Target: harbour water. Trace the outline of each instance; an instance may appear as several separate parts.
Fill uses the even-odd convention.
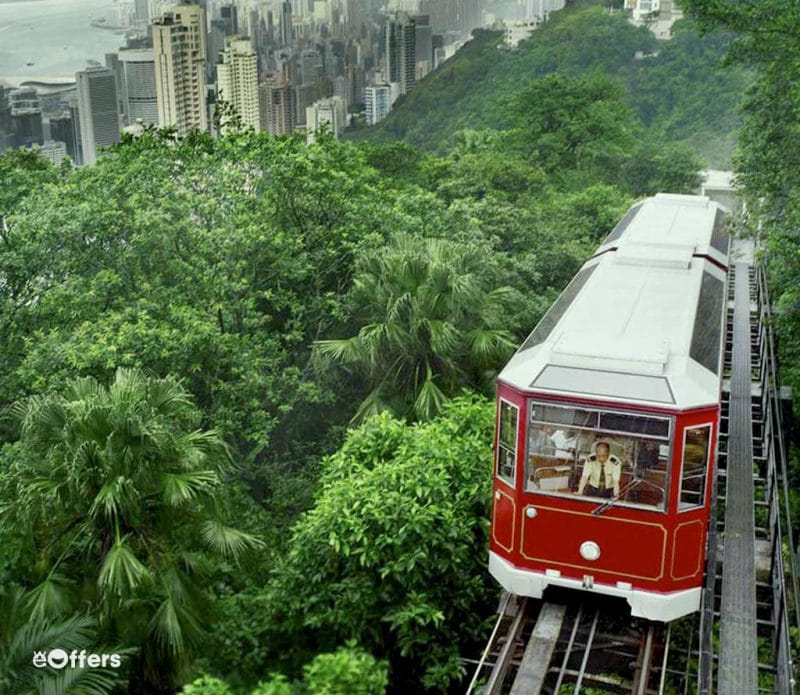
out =
[[[14,0],[10,2],[0,0],[0,81],[15,86],[26,80],[49,82],[74,81],[75,72],[86,67],[87,60],[96,60],[102,64],[106,53],[114,52],[125,43],[124,35],[89,25],[92,20],[103,18],[113,0]]]

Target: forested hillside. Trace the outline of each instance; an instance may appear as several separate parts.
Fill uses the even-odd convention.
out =
[[[629,53],[654,46],[644,33],[591,8],[553,22],[541,33],[550,48],[524,47],[550,66],[525,81],[505,74],[503,121],[461,122],[458,110],[417,116],[433,134],[423,150],[404,142],[349,142],[233,132],[217,140],[196,133],[180,141],[164,131],[126,140],[89,168],[54,167],[35,153],[13,150],[0,156],[0,613],[0,692],[184,693],[395,693],[463,691],[463,657],[477,653],[497,592],[485,569],[491,480],[492,396],[496,371],[635,198],[662,190],[693,192],[702,162],[679,124],[721,107],[728,94],[674,108]],[[121,653],[122,669],[58,672],[33,669],[30,654],[56,642],[65,649]],[[702,74],[722,49],[722,38],[701,41],[687,34],[671,60],[666,45],[652,66]],[[463,54],[489,61],[523,61],[526,53],[505,54],[488,33],[470,43]],[[468,80],[454,60],[430,80],[450,80],[452,102]],[[584,22],[602,34],[577,41]]]
[[[749,223],[751,233],[760,235],[765,247],[773,298],[776,305],[782,379],[796,394],[800,392],[800,291],[797,286],[800,269],[798,249],[800,221],[800,175],[797,165],[800,149],[797,124],[800,116],[800,84],[797,79],[797,66],[800,59],[800,6],[790,0],[744,5],[728,0],[707,3],[700,0],[685,0],[686,7],[707,32],[722,30],[737,32],[728,54],[728,63],[754,70],[756,78],[743,103],[744,118],[736,158],[737,178],[750,209]],[[796,494],[797,483],[800,478],[800,457],[795,445],[793,453],[795,466],[795,508],[800,510],[800,495]],[[796,412],[800,402],[795,395],[794,402]]]
[[[456,55],[396,102],[388,117],[378,125],[355,135],[380,144],[400,140],[439,154],[451,150],[463,130],[509,130],[526,126],[517,107],[520,95],[535,89],[538,82],[552,73],[591,81],[611,79],[629,110],[616,114],[621,126],[639,141],[660,141],[691,144],[714,168],[729,167],[739,120],[737,105],[750,80],[745,69],[720,65],[730,36],[720,31],[701,37],[695,25],[685,20],[676,24],[674,40],[659,43],[646,28],[630,25],[624,12],[609,13],[604,7],[594,6],[560,10],[515,51],[505,47],[501,32],[476,31],[473,38]]]

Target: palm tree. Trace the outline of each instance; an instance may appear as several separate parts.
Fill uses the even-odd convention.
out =
[[[89,604],[105,637],[140,647],[137,678],[164,688],[202,631],[206,593],[202,583],[210,552],[236,560],[243,550],[260,544],[255,538],[225,525],[220,518],[221,477],[231,463],[226,445],[215,432],[196,429],[200,416],[183,387],[173,379],[150,379],[137,370],[119,370],[109,388],[88,377],[71,382],[64,395],[39,395],[14,406],[20,425],[20,461],[10,472],[14,503],[0,511],[0,520],[34,532],[46,575],[28,596],[33,616],[52,617]]]
[[[121,674],[108,670],[99,670],[78,667],[60,671],[36,668],[33,664],[33,655],[58,647],[68,652],[85,650],[104,653],[103,647],[97,647],[95,619],[84,615],[75,615],[63,620],[52,620],[31,614],[29,604],[20,586],[7,585],[0,589],[0,614],[3,618],[0,622],[0,692],[21,695],[31,695],[43,693],[62,695],[70,693],[85,695],[105,695],[121,682]]]
[[[356,412],[356,420],[385,409],[424,420],[435,416],[447,399],[465,387],[483,388],[515,343],[513,336],[502,327],[511,290],[506,287],[489,288],[486,252],[479,247],[442,239],[424,239],[402,236],[378,255],[362,261],[354,280],[353,300],[364,324],[356,335],[345,339],[316,341],[315,348],[317,354],[354,370],[366,379],[369,393]]]

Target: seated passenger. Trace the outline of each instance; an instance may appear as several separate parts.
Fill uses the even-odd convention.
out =
[[[610,498],[618,495],[620,490],[620,481],[622,469],[622,462],[610,452],[610,445],[604,441],[599,441],[594,446],[594,453],[589,455],[585,461],[582,474],[577,491],[579,495]]]
[[[576,447],[576,436],[567,431],[559,429],[554,432],[550,437],[552,441],[555,451],[555,457],[564,460],[573,460]]]
[[[529,436],[529,452],[542,455],[554,455],[554,445],[552,440],[553,430],[552,426],[546,425],[536,426],[531,428]]]
[[[650,440],[645,440],[640,443],[637,459],[637,466],[642,472],[649,469],[656,468],[659,464],[659,446],[657,442]]]

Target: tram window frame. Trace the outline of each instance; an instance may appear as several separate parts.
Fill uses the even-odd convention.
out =
[[[612,451],[627,448],[626,457],[622,459],[622,473],[630,482],[641,480],[641,489],[646,490],[648,485],[662,490],[660,502],[655,503],[616,499],[612,505],[667,514],[669,508],[673,445],[676,424],[674,416],[638,413],[605,407],[559,404],[528,398],[526,435],[524,445],[525,456],[523,464],[523,489],[525,493],[580,500],[595,504],[603,502],[603,498],[576,493],[586,462],[599,441],[610,442]],[[534,487],[536,471],[543,469],[532,463],[534,459],[553,458],[553,477],[570,475],[569,490]],[[540,446],[533,450],[534,433],[539,433],[537,444],[542,444],[541,432],[549,430],[555,432],[562,431],[561,441],[573,443],[571,459],[565,461],[562,453],[547,454]],[[650,467],[642,464],[642,445],[648,442],[657,443],[656,466]],[[608,415],[606,422],[619,418],[629,418],[634,424],[627,429],[600,428],[604,415]],[[657,486],[647,477],[661,478]],[[568,411],[583,414],[577,418]],[[576,419],[584,421],[580,424],[572,424]],[[653,431],[661,431],[663,435],[652,434]],[[567,464],[570,468],[570,474],[565,473]]]
[[[515,487],[517,463],[518,445],[520,422],[520,407],[505,399],[500,398],[497,419],[497,449],[495,459],[495,476],[511,487]],[[513,411],[515,418],[513,429],[513,448],[503,441],[503,415]],[[510,476],[503,474],[501,468],[504,456],[506,465],[511,460],[511,469]]]
[[[681,454],[681,465],[678,501],[678,512],[701,509],[705,507],[708,494],[708,472],[711,459],[711,443],[713,432],[713,423],[709,422],[685,427],[683,431],[683,440]],[[684,481],[688,478],[685,476],[686,470],[687,438],[690,431],[703,430],[707,430],[707,438],[705,444],[705,461],[701,464],[702,474],[696,474],[697,468],[693,470],[693,475],[689,476],[690,480],[699,478],[702,482],[702,487],[699,493],[700,502],[684,502],[684,492],[690,492],[684,489]],[[691,492],[692,495],[697,494],[696,490]]]

